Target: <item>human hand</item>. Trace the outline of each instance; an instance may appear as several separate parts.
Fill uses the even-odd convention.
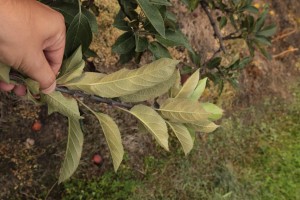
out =
[[[66,30],[63,16],[58,12],[43,4],[35,0],[0,0],[0,20],[1,24],[0,35],[0,61],[27,75],[31,78],[39,83],[42,92],[48,94],[55,90],[56,84],[56,76],[61,66],[62,62],[65,45],[65,34]],[[18,95],[22,95],[26,94],[25,87],[20,85],[16,86],[12,84],[7,84],[3,82],[0,82],[0,90],[8,91],[13,90]]]

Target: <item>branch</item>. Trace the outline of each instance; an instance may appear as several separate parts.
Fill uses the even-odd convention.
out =
[[[222,36],[217,25],[217,24],[213,18],[210,12],[209,12],[207,3],[204,1],[200,1],[200,4],[203,9],[208,17],[211,25],[214,31],[215,35],[218,39],[220,44],[220,48],[225,54],[226,52],[226,50],[224,45]]]
[[[95,95],[91,95],[84,93],[80,91],[74,90],[70,90],[66,88],[62,87],[56,87],[56,91],[62,92],[63,93],[68,94],[74,97],[80,97],[87,98],[91,100],[93,100],[100,103],[104,103],[113,106],[123,107],[124,108],[131,109],[134,105],[121,102],[112,99],[106,98],[105,98]]]

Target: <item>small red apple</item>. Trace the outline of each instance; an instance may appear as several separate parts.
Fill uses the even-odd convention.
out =
[[[103,159],[101,155],[97,153],[95,155],[94,153],[92,160],[93,164],[98,165],[96,166],[101,166],[103,162]]]
[[[32,128],[31,126],[32,131],[37,132],[41,130],[42,126],[42,124],[40,120],[35,120],[35,121],[32,126]]]

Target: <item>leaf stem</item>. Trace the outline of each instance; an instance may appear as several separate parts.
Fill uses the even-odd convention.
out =
[[[68,94],[74,97],[75,98],[81,97],[91,99],[89,100],[93,100],[97,102],[108,104],[108,105],[122,107],[128,109],[132,108],[134,105],[117,101],[112,99],[106,98],[101,97],[96,95],[91,95],[84,93],[80,91],[74,90],[70,90],[66,88],[62,87],[56,87],[56,91],[58,91],[63,93]]]

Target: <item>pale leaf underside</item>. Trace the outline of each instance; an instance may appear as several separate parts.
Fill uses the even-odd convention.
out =
[[[50,114],[54,112],[58,112],[65,116],[72,117],[70,118],[77,119],[81,119],[78,107],[78,105],[75,99],[68,97],[63,96],[60,92],[56,92],[56,91],[46,95],[42,95],[42,101],[47,103],[48,105],[48,113]]]
[[[169,119],[170,121],[183,123],[196,122],[206,120],[209,115],[201,106],[198,102],[192,101],[194,100],[184,99],[170,98],[165,101],[161,106],[159,110],[165,118]]]
[[[112,156],[113,163],[114,167],[114,170],[117,171],[123,159],[124,151],[122,143],[121,136],[119,129],[117,125],[110,116],[106,115],[107,114],[97,113],[93,112],[99,121],[101,125],[103,131]]]
[[[153,87],[138,91],[138,92],[133,94],[120,97],[120,100],[124,102],[139,102],[155,98],[156,97],[160,96],[167,92],[175,82],[176,80],[176,71],[171,77],[170,79],[157,85],[153,86]]]
[[[184,84],[183,86],[175,98],[188,98],[194,91],[199,81],[199,75],[200,77],[199,70],[199,69],[191,75]]]
[[[188,129],[182,124],[170,122],[167,122],[176,136],[180,142],[184,151],[185,155],[186,155],[192,150],[194,141]]]
[[[144,105],[138,105],[134,107],[129,111],[129,112],[135,116],[146,128],[154,137],[159,144],[166,150],[168,151],[169,150],[168,145],[168,136],[169,138],[167,127],[165,121],[156,111],[151,108]]]
[[[96,95],[103,97],[111,98],[123,96],[135,93],[141,90],[152,87],[167,80],[171,77],[174,72],[175,68],[178,63],[178,61],[170,59],[164,58],[153,62],[138,69],[134,70],[123,69],[114,73],[108,75],[104,77],[99,80],[81,81],[79,79],[63,85],[71,89],[74,88],[79,88],[83,87],[87,88],[91,91]]]
[[[69,130],[67,146],[66,152],[62,167],[61,167],[59,180],[58,182],[60,183],[66,180],[74,173],[77,168],[78,167],[81,156],[83,143],[83,134],[81,129],[79,120],[75,119],[69,118]]]

